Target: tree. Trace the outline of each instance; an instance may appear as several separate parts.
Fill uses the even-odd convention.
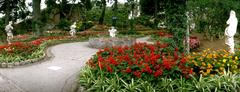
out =
[[[114,0],[114,3],[112,7],[114,8],[112,9],[113,11],[112,24],[112,26],[116,26],[116,19],[118,6],[118,0]]]
[[[11,17],[12,21],[15,16],[15,20],[20,17],[26,17],[26,15],[26,13],[25,16],[21,15],[21,14],[25,14],[22,12],[24,12],[25,9],[26,11],[25,0],[1,0],[0,3],[0,13],[6,14],[5,15],[5,24],[8,24]]]
[[[179,50],[183,50],[184,46],[183,41],[186,36],[185,36],[186,34],[187,24],[186,7],[187,7],[186,4],[186,0],[168,0],[166,4],[166,12],[167,20],[166,18],[167,24],[166,22],[167,26],[167,29],[173,34],[173,38],[176,44],[175,48],[176,47],[182,48]]]
[[[40,7],[41,0],[32,0],[33,6],[32,5],[33,9],[33,22],[32,27],[33,25],[33,31],[37,33],[34,35],[40,36],[41,34],[41,32],[39,28],[40,28],[41,20],[40,22],[41,12],[41,5]]]
[[[102,25],[104,21],[105,14],[106,6],[106,0],[101,0],[101,2],[102,6],[101,4],[102,8],[101,6],[102,10],[101,15],[99,19],[99,24],[101,24]]]

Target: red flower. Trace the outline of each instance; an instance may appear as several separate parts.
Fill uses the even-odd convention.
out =
[[[131,68],[127,67],[129,68],[126,68],[125,72],[127,73],[131,73],[132,72]]]
[[[158,35],[160,36],[164,36],[166,34],[163,32],[159,32]]]
[[[111,64],[116,66],[117,64],[117,63],[111,55],[108,59],[110,63]]]
[[[173,62],[171,62],[165,59],[163,59],[163,67],[168,70],[170,70],[173,64]]]
[[[109,66],[105,66],[107,67],[107,71],[111,73],[113,72],[113,69],[108,65]]]
[[[178,58],[178,54],[175,50],[174,55],[174,59],[175,61],[178,60],[179,56]]]
[[[160,69],[160,65],[157,65],[153,68],[156,70]]]
[[[161,70],[157,70],[154,74],[154,77],[157,77],[162,75],[163,73],[164,72],[160,69]]]
[[[189,74],[193,74],[193,69],[190,69]]]
[[[105,60],[101,57],[103,56],[99,56],[98,58],[98,62],[103,62]]]
[[[161,43],[160,48],[164,48],[168,47],[168,44],[166,43],[163,44],[162,45]]]
[[[137,71],[133,72],[133,74],[138,78],[142,77],[141,76],[141,72]]]
[[[176,46],[175,51],[179,51],[179,50]]]
[[[118,54],[123,54],[124,52],[124,51],[120,46],[118,49]]]
[[[9,46],[0,46],[0,50],[8,47]]]
[[[186,63],[187,59],[186,61],[186,58],[182,58],[180,62],[182,63]]]

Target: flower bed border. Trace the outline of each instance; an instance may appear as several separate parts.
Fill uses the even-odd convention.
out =
[[[87,39],[84,36],[83,38],[69,39],[52,40],[47,41],[42,44],[46,44],[46,47],[43,48],[43,55],[41,55],[41,56],[37,58],[29,59],[17,62],[10,62],[10,63],[2,61],[0,63],[0,68],[12,68],[16,67],[21,66],[32,64],[38,62],[40,62],[49,58],[51,58],[55,56],[50,53],[52,52],[49,52],[49,51],[52,46],[54,46],[67,43],[81,42],[82,41]]]

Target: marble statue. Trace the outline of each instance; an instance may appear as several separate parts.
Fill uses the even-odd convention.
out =
[[[73,25],[70,26],[70,32],[69,32],[71,36],[75,36],[76,32],[76,22],[74,22]]]
[[[128,16],[129,21],[130,20],[133,19],[133,12],[131,10],[129,15]]]
[[[117,30],[112,26],[111,29],[108,30],[111,37],[115,37],[116,35]]]
[[[13,37],[12,29],[13,31],[12,22],[11,20],[8,25],[5,26],[5,30],[7,34],[7,38],[8,44],[11,44],[11,39],[12,41]]]
[[[236,32],[237,28],[238,21],[236,15],[235,11],[231,10],[230,12],[230,16],[226,23],[227,23],[228,26],[226,27],[225,32],[225,36],[226,36],[225,40],[225,44],[228,45],[229,49],[230,54],[231,53],[234,53],[234,36]]]

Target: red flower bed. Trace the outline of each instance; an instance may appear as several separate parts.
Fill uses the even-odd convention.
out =
[[[41,44],[45,41],[50,40],[59,39],[63,39],[67,37],[61,36],[53,36],[51,37],[45,37],[34,40],[30,42],[13,42],[12,44],[4,45],[5,46],[0,46],[0,54],[3,55],[10,56],[8,57],[14,56],[27,57],[33,53],[39,46]]]
[[[162,44],[158,43],[154,44],[139,43],[135,43],[133,46],[129,47],[125,46],[126,47],[119,47],[107,48],[99,50],[95,56],[88,61],[88,65],[89,65],[94,69],[97,71],[103,71],[110,75],[114,73],[116,73],[122,76],[132,76],[132,75],[138,78],[145,77],[151,77],[155,78],[162,77],[168,77],[173,78],[188,77],[190,73],[191,75],[192,73],[192,69],[188,65],[188,64],[187,60],[183,53],[181,55],[177,48],[176,49],[172,51],[168,49],[168,44]]]

